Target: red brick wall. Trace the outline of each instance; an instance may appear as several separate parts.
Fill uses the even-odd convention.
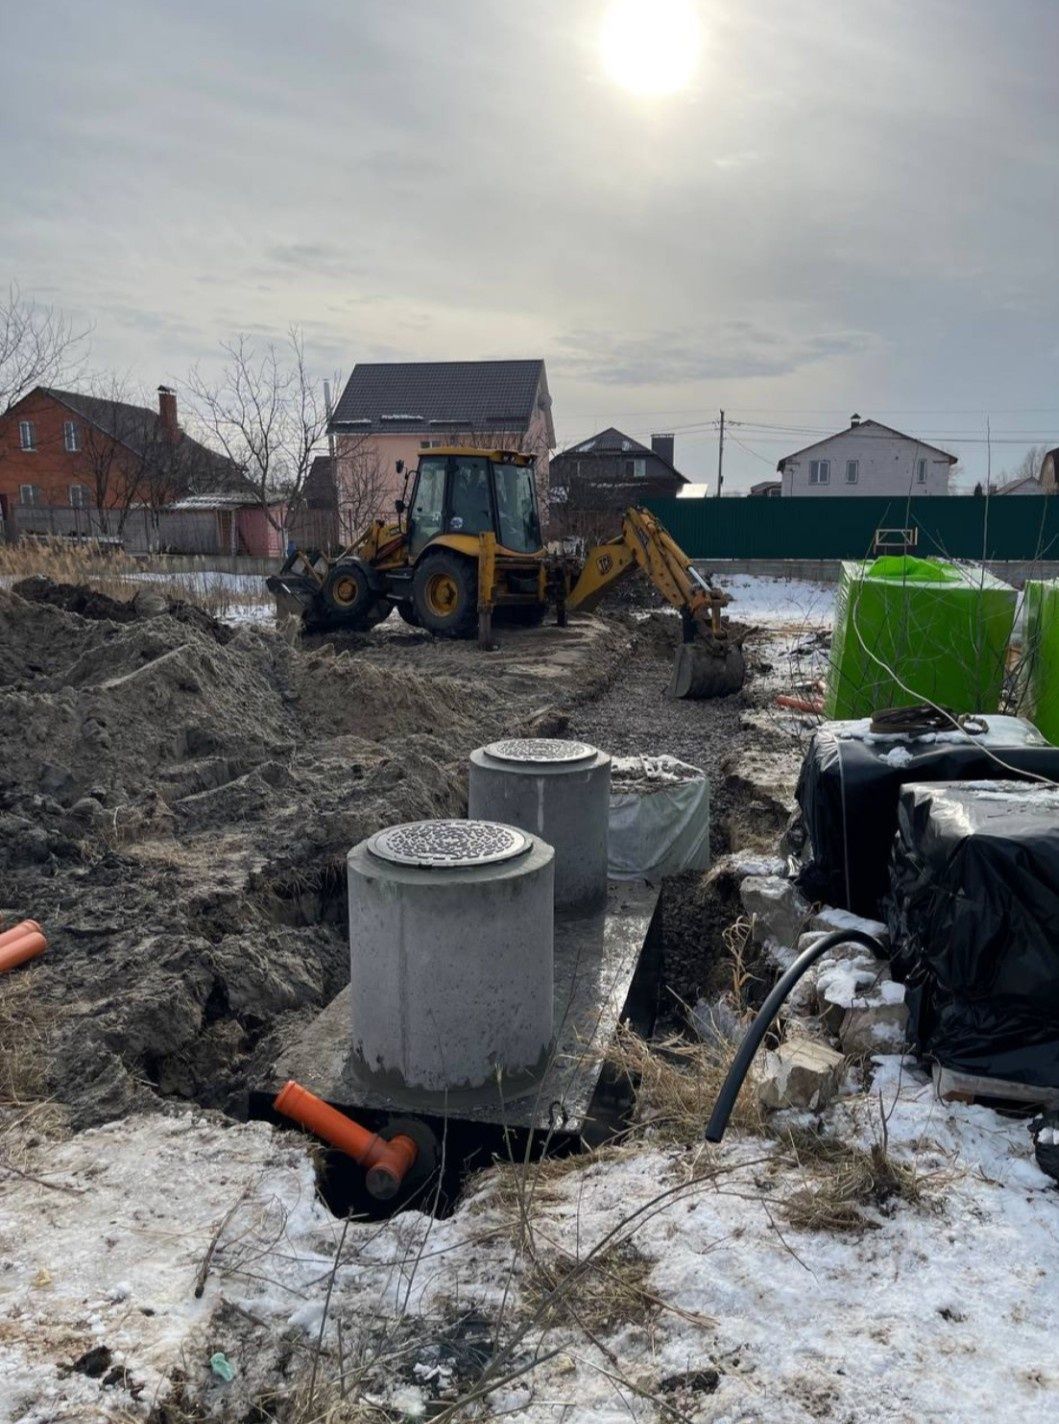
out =
[[[40,504],[70,506],[70,485],[83,484],[89,489],[89,503],[95,505],[96,474],[92,461],[86,453],[85,421],[63,404],[42,393],[33,392],[0,419],[0,493],[6,494],[9,505],[19,503],[21,485],[33,485],[41,489]],[[130,477],[136,478],[131,461],[124,466],[121,448],[109,470],[106,504],[116,506],[122,504],[122,469],[129,468]],[[31,452],[20,449],[20,423],[23,419],[32,421],[36,429],[36,450]],[[65,450],[64,423],[73,420],[78,432],[80,449],[76,454]]]

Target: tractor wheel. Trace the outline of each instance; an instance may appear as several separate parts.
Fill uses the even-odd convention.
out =
[[[438,636],[457,638],[474,636],[478,623],[476,569],[474,564],[461,556],[445,551],[425,557],[415,569],[412,585],[414,611],[422,627]]]
[[[390,604],[372,589],[365,571],[358,563],[336,564],[326,576],[320,594],[331,625],[358,631],[366,631],[382,621],[390,613]]]
[[[399,616],[405,623],[414,628],[418,628],[421,626],[419,617],[412,602],[406,600],[397,603],[396,605]]]

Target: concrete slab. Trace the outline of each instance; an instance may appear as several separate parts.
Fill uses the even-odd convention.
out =
[[[289,1077],[340,1109],[399,1114],[418,1112],[484,1124],[503,1123],[507,1128],[560,1129],[569,1134],[582,1130],[602,1071],[602,1051],[610,1040],[628,1003],[638,967],[641,971],[639,989],[650,978],[656,962],[657,934],[651,930],[659,891],[643,884],[610,884],[604,910],[592,915],[555,920],[555,1044],[542,1079],[516,1096],[502,1096],[495,1088],[462,1094],[391,1096],[359,1080],[352,1065],[349,986],[286,1048],[275,1065],[273,1084],[261,1084],[262,1091],[274,1092]]]

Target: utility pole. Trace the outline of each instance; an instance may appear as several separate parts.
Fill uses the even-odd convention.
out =
[[[720,410],[718,464],[716,497],[721,497],[723,478],[723,460],[724,446],[725,414],[724,409]]]

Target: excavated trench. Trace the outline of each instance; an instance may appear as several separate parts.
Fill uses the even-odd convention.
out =
[[[541,726],[540,691],[520,674],[515,695],[495,671],[490,682],[463,682],[443,672],[380,664],[375,659],[293,649],[276,637],[217,624],[197,609],[144,613],[38,583],[28,600],[0,591],[0,732],[7,754],[0,768],[0,862],[5,914],[45,921],[55,949],[32,969],[35,996],[49,1016],[48,1088],[75,1130],[159,1106],[159,1099],[193,1102],[240,1119],[270,1112],[260,1100],[282,1045],[348,982],[345,852],[384,823],[465,812],[465,758],[474,745]],[[663,682],[661,660],[645,659],[636,688],[622,637],[616,636],[596,657],[609,659],[610,683],[595,670],[591,696],[575,684],[569,714],[547,713],[549,731],[563,724],[612,750],[668,745],[673,708],[648,713]],[[663,1008],[695,997],[712,978],[702,943],[719,939],[695,878],[667,885],[659,915],[664,960]],[[449,1125],[435,1209],[448,1210],[468,1169],[529,1150],[573,1151],[579,1144],[557,1132],[546,1144]],[[350,1163],[323,1154],[320,1189],[337,1211],[357,1199]],[[677,755],[729,745],[733,712],[718,708],[697,722],[715,741],[692,729]],[[627,1102],[628,1084],[607,1103],[616,1124]]]

